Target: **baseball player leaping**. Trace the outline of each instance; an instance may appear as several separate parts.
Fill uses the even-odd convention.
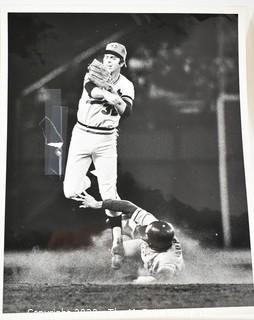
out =
[[[152,214],[130,202],[125,200],[112,200],[96,201],[90,194],[86,193],[74,199],[83,203],[79,206],[82,208],[90,207],[96,209],[102,208],[116,212],[121,211],[123,214],[123,219],[121,216],[109,217],[109,224],[112,229],[119,228],[122,230],[123,240],[122,244],[118,241],[119,245],[116,247],[113,240],[112,253],[112,267],[116,269],[120,268],[125,257],[135,257],[139,256],[142,260],[144,269],[150,277],[150,280],[161,280],[166,281],[177,275],[183,270],[184,266],[181,245],[175,235],[174,227],[168,222],[159,220]]]
[[[96,58],[90,65],[84,79],[84,87],[82,95],[79,102],[77,117],[77,122],[73,129],[68,155],[64,181],[64,193],[67,198],[72,198],[86,190],[91,185],[87,175],[91,162],[93,161],[97,177],[100,194],[103,199],[118,199],[116,187],[117,177],[117,129],[121,116],[125,115],[127,116],[131,113],[134,97],[134,86],[127,78],[120,73],[121,69],[126,63],[127,52],[124,45],[117,43],[109,43],[106,48],[102,64]],[[111,216],[110,210],[106,210],[106,214]]]

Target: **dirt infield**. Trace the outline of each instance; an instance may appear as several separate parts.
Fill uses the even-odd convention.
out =
[[[3,297],[3,313],[40,312],[88,311],[93,310],[103,311],[109,310],[190,308],[219,307],[254,306],[254,291],[252,283],[252,268],[250,251],[224,250],[202,248],[199,243],[190,239],[185,239],[185,270],[182,275],[167,283],[143,284],[137,284],[132,282],[138,275],[138,265],[133,261],[126,261],[123,267],[118,271],[111,270],[110,263],[111,258],[107,235],[104,237],[96,238],[93,246],[78,250],[72,250],[64,252],[41,250],[36,249],[28,252],[6,252],[4,258],[4,265],[5,269]]]
[[[36,312],[78,312],[91,311],[126,310],[159,309],[182,308],[226,307],[235,306],[254,306],[254,289],[252,285],[218,285],[214,284],[172,285],[136,285],[132,284],[118,285],[101,285],[97,284],[57,286],[45,285],[36,285],[32,286],[29,284],[17,285],[9,284],[4,286],[4,303],[3,312],[7,313]]]

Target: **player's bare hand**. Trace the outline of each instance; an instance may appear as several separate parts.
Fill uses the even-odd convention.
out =
[[[82,194],[77,194],[76,196],[71,198],[71,199],[79,202],[83,202],[84,198],[84,195]]]
[[[82,192],[84,193],[80,194],[72,199],[83,203],[78,207],[83,208],[92,208],[97,209],[95,208],[100,208],[100,206],[101,202],[96,201],[94,197],[90,195],[86,192]]]

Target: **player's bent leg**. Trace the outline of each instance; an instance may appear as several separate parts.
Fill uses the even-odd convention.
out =
[[[120,269],[124,260],[124,253],[122,237],[121,216],[116,216],[114,217],[108,217],[108,224],[109,226],[112,230],[112,241],[111,256],[112,254],[111,267],[114,269]]]
[[[87,142],[88,139],[84,132],[75,126],[72,133],[72,136],[69,148],[64,180],[63,187],[64,194],[66,198],[71,198],[81,193],[87,189],[90,185],[90,180],[86,175],[92,161],[91,156],[90,146],[84,145],[82,143],[83,141]]]
[[[124,253],[124,249],[122,240],[120,238],[116,238],[118,239],[114,241],[112,245],[111,252],[112,257],[111,262],[111,267],[116,270],[116,269],[120,269],[123,263],[125,254]]]
[[[108,223],[112,230],[112,244],[111,253],[112,257],[111,262],[111,267],[116,270],[116,269],[120,269],[124,261],[124,253],[122,237],[122,213],[108,210],[104,210],[108,218],[107,219]],[[119,199],[119,197],[116,191],[113,193],[108,193],[111,195],[107,196],[107,193],[101,193],[103,201],[105,199]]]
[[[99,189],[102,200],[113,199],[111,200],[116,200],[120,199],[120,198],[117,192],[115,182],[109,181],[111,182],[105,183],[99,182],[99,180],[98,178]],[[110,217],[119,216],[123,213],[119,212],[116,212],[112,211],[106,209],[105,211],[106,215]]]
[[[107,143],[107,148],[103,147],[100,151],[99,149],[96,155],[93,155],[93,161],[95,166],[99,189],[102,200],[111,199],[119,199],[119,197],[116,189],[117,175],[117,163],[116,142],[113,138],[110,144]],[[111,251],[112,257],[112,265],[111,265],[113,269],[119,269],[124,261],[124,253],[122,241],[122,235],[121,212],[114,212],[109,210],[105,210],[107,216],[111,224],[112,234],[112,247]]]
[[[104,147],[99,149],[96,155],[93,155],[93,161],[96,169],[96,173],[98,182],[99,190],[102,200],[111,199],[121,199],[118,195],[116,187],[117,179],[117,160],[116,143],[116,139],[117,138],[113,137],[111,142],[106,144],[108,148]],[[115,213],[105,209],[107,216],[114,216],[122,214],[120,213]]]
[[[120,269],[123,263],[124,259],[124,252],[122,240],[122,225],[121,220],[122,222],[121,212],[117,212],[108,210],[104,210],[108,218],[107,219],[109,227],[112,229],[112,243],[111,256],[112,254],[111,267],[114,269]],[[117,193],[115,188],[111,188],[110,193],[104,192],[106,190],[101,191],[101,195],[103,200],[108,199],[118,199],[119,197]],[[111,191],[114,190],[114,192]]]
[[[139,257],[140,259],[140,255],[141,245],[143,240],[141,239],[131,239],[125,236],[124,238],[123,236],[123,248],[125,257],[129,257],[132,258]]]
[[[79,194],[80,194],[88,189],[91,185],[91,181],[88,176],[84,176],[82,179],[82,181],[80,181],[77,183],[73,183],[73,181],[72,180],[70,184],[69,182],[65,180],[63,184],[63,189],[65,197],[70,199],[77,196]]]

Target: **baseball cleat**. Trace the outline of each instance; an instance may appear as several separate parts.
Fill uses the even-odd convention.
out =
[[[116,269],[114,270],[120,269],[123,263],[124,259],[124,250],[123,246],[122,241],[116,244],[113,244],[111,251],[112,258],[111,261],[111,265],[112,269]]]

